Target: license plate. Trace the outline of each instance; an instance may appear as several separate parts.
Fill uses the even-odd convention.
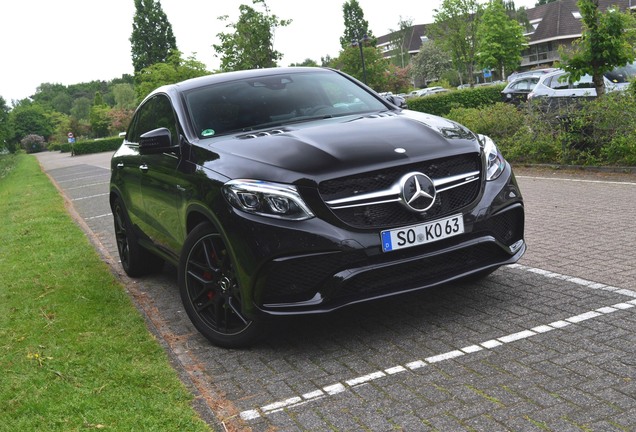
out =
[[[382,248],[384,252],[416,246],[433,242],[454,236],[464,233],[463,215],[459,214],[435,221],[407,227],[383,231],[381,232]]]

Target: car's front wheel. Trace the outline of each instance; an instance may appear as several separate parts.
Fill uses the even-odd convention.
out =
[[[187,237],[181,254],[178,274],[180,293],[185,310],[196,328],[215,345],[228,348],[245,346],[251,343],[260,333],[260,328],[242,313],[241,291],[235,272],[235,265],[223,239],[211,224],[203,223],[194,228]]]

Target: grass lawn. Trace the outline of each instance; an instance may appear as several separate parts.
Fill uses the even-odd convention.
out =
[[[208,431],[208,427],[191,407],[192,396],[180,381],[159,344],[148,331],[142,318],[117,280],[102,261],[84,234],[66,212],[62,198],[40,169],[34,156],[23,155],[0,155],[0,288],[0,431],[66,431],[100,429],[118,431]]]

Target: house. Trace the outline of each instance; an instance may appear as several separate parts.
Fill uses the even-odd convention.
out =
[[[528,47],[523,51],[520,69],[524,70],[552,66],[554,62],[560,60],[559,47],[569,48],[574,40],[578,39],[582,34],[581,15],[577,5],[577,0],[561,0],[531,8],[526,10],[529,23],[529,30],[526,34],[528,41]],[[402,52],[413,56],[417,54],[423,42],[427,40],[426,31],[427,23],[412,26],[404,42]],[[377,38],[377,46],[382,50],[384,57],[391,57],[396,54],[394,41],[398,32],[394,32]],[[636,10],[636,0],[599,0],[600,11],[605,11],[610,7],[618,7],[620,11]],[[408,61],[408,57],[404,56],[405,66]]]
[[[576,39],[582,35],[581,15],[576,0],[562,0],[535,7],[527,10],[530,31],[526,33],[528,40],[528,47],[522,54],[521,70],[552,66],[554,62],[560,60],[559,48],[568,49]],[[604,12],[610,7],[617,7],[622,11],[636,9],[636,0],[599,0],[599,9]]]
[[[404,55],[404,67],[408,64],[410,57],[414,56],[418,53],[422,43],[428,39],[426,35],[426,24],[413,25],[413,26],[406,30],[406,34],[402,45],[401,52],[403,54],[408,54],[408,56]],[[395,46],[395,40],[398,36],[398,32],[392,32],[392,33],[378,37],[376,46],[381,49],[384,57],[392,57],[399,53],[398,49],[401,49]]]

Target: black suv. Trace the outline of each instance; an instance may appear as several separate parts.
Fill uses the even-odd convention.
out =
[[[196,328],[216,345],[231,347],[247,345],[259,335],[266,316],[328,312],[346,305],[433,286],[466,277],[483,277],[503,265],[516,262],[525,251],[523,200],[510,166],[488,137],[477,135],[452,121],[399,108],[354,79],[336,70],[316,68],[274,68],[212,75],[162,87],[150,94],[136,111],[121,148],[113,156],[110,195],[118,249],[124,270],[133,278],[160,269],[165,260],[178,268],[178,283],[184,307]]]

